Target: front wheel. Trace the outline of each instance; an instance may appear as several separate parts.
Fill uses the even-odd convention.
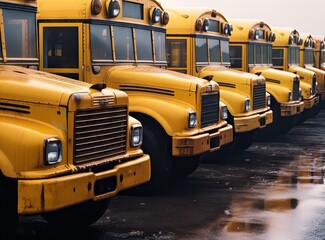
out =
[[[182,178],[187,176],[194,172],[198,167],[201,161],[202,157],[202,155],[194,155],[196,156],[184,157],[174,157],[172,163],[172,176],[178,178]]]
[[[107,209],[109,205],[111,199],[110,198],[97,201],[90,201],[82,203],[62,209],[42,214],[43,218],[48,222],[56,226],[65,227],[69,226],[70,227],[83,227],[88,226],[95,222],[103,216]]]

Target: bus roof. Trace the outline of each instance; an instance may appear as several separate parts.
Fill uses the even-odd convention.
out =
[[[276,34],[276,38],[273,44],[273,46],[275,46],[279,47],[279,46],[283,47],[287,47],[290,45],[289,42],[290,36],[293,34],[298,37],[300,37],[300,33],[294,28],[290,27],[272,27],[272,31]],[[296,46],[298,46],[297,43]]]
[[[182,7],[166,7],[166,11],[167,10],[170,16],[170,20],[167,29],[167,34],[179,34],[180,32],[183,34],[196,34],[200,32],[196,30],[196,23],[197,19],[201,18],[203,19],[207,18],[221,22],[227,22],[226,18],[219,12],[213,9],[207,8]],[[178,30],[181,29],[181,31]]]
[[[271,29],[269,25],[262,21],[257,19],[228,19],[229,23],[233,25],[233,33],[230,37],[230,41],[235,42],[247,42],[251,41],[249,37],[249,33],[251,29],[258,28],[262,28],[266,30],[271,31]]]

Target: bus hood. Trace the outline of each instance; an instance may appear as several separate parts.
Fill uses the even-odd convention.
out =
[[[258,74],[259,74],[265,77],[267,82],[268,81],[273,82],[273,81],[278,82],[280,83],[282,80],[287,81],[293,81],[294,78],[298,77],[297,75],[291,72],[280,70],[269,67],[261,67],[257,66],[259,67],[254,67],[251,71],[251,73]]]
[[[223,84],[237,84],[250,85],[252,84],[252,80],[257,80],[261,83],[265,83],[265,79],[263,76],[259,76],[255,74],[250,73],[237,70],[228,68],[224,66],[207,66],[199,69],[199,77],[213,76],[213,80],[217,82],[221,87]]]
[[[174,71],[168,70],[162,68],[151,66],[134,66],[127,65],[123,66],[116,66],[111,68],[107,73],[106,79],[109,81],[119,85],[121,90],[125,86],[135,86],[140,87],[140,86],[152,88],[160,88],[166,90],[170,89],[173,90],[177,90],[190,91],[195,92],[198,85],[202,87],[208,84],[209,81]]]
[[[312,71],[302,67],[298,66],[291,66],[290,68],[289,66],[289,71],[291,72],[299,75],[301,80],[310,81],[312,81],[312,79],[315,73]]]
[[[54,105],[58,105],[67,106],[70,96],[75,93],[90,93],[91,84],[89,84],[66,78],[56,75],[21,67],[1,65],[0,68],[0,95],[3,100],[9,100]]]

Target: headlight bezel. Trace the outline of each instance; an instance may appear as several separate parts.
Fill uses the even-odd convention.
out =
[[[143,128],[141,124],[137,123],[138,124],[134,124],[131,126],[130,137],[130,143],[131,147],[137,147],[142,145],[143,139]],[[137,141],[133,141],[137,138],[139,139]]]
[[[225,120],[228,118],[228,111],[227,106],[221,106],[221,117],[224,121]]]
[[[188,112],[188,128],[195,128],[197,125],[197,116],[196,112],[192,109],[189,109]]]
[[[245,112],[249,112],[250,110],[250,100],[251,99],[247,98],[245,100],[245,107],[244,108]]]
[[[44,141],[44,159],[45,165],[53,165],[61,162],[62,160],[62,143],[60,139],[52,137],[53,138],[49,138]]]

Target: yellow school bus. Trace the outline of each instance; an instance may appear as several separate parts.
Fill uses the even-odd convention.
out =
[[[315,67],[316,67],[320,69],[325,70],[325,37],[321,35],[313,35],[313,37],[316,43],[316,48],[315,46],[314,51]]]
[[[316,67],[315,58],[315,50],[317,46],[317,41],[314,37],[314,36],[308,33],[301,33],[301,38],[302,38],[304,42],[300,47],[300,66],[313,72],[316,74],[317,90],[317,92],[319,96],[319,108],[324,105],[325,97],[325,71],[320,69]]]
[[[266,90],[271,96],[271,108],[273,111],[273,122],[278,123],[277,126],[273,126],[269,128],[261,129],[260,133],[268,135],[280,134],[285,133],[291,129],[297,120],[297,116],[304,110],[304,103],[300,99],[300,80],[298,75],[290,72],[282,71],[272,68],[272,44],[277,37],[268,24],[258,20],[252,19],[229,19],[229,21],[233,26],[234,32],[230,37],[230,55],[231,67],[235,69],[264,76],[266,79]],[[279,130],[272,131],[277,128],[281,129]]]
[[[10,1],[0,1],[0,34],[1,38],[0,61],[0,129],[1,133],[0,144],[0,239],[6,239],[6,235],[13,234],[20,215],[42,214],[50,222],[60,225],[81,227],[93,223],[105,213],[111,198],[121,191],[150,181],[150,157],[141,150],[142,134],[143,130],[140,122],[134,118],[129,116],[128,97],[124,92],[106,87],[105,83],[92,84],[80,82],[56,75],[35,70],[38,65],[36,30],[36,2],[28,0],[12,0]],[[9,239],[15,239],[11,235]]]
[[[300,51],[301,47],[303,50],[306,44],[301,35],[296,29],[288,27],[272,27],[272,30],[277,34],[277,38],[273,44],[273,67],[277,69],[288,71],[295,73],[299,75],[301,80],[301,84],[303,92],[303,96],[305,104],[305,108],[307,108],[311,115],[318,108],[317,104],[319,100],[319,96],[321,96],[323,91],[325,95],[324,83],[323,85],[324,80],[317,86],[317,82],[322,78],[324,79],[324,76],[325,72],[321,70],[312,67],[311,63],[313,60],[313,52],[312,50],[315,43],[312,39],[308,44],[309,44],[306,56],[308,56],[308,61],[311,62],[304,67],[300,66],[302,61],[304,63],[303,57],[299,52],[303,52],[304,50]],[[315,98],[317,91],[318,87],[318,93],[319,95]],[[318,81],[317,80],[317,74],[318,75]]]
[[[40,69],[49,72],[72,77],[77,80],[93,83],[106,82],[108,86],[123,90],[128,94],[130,101],[130,114],[140,120],[144,128],[144,138],[142,148],[151,158],[152,173],[150,182],[142,187],[139,191],[159,191],[159,185],[172,175],[179,176],[185,176],[193,172],[197,167],[201,159],[202,153],[219,150],[221,146],[233,141],[232,126],[221,117],[227,109],[219,104],[220,97],[218,83],[164,69],[167,66],[165,44],[166,25],[170,16],[156,0],[125,0],[121,1],[111,0],[106,1],[98,0],[63,0],[55,1],[45,0],[37,2],[39,9],[38,16],[40,56]]]
[[[223,15],[215,10],[210,9],[184,8],[175,8],[167,8],[170,15],[170,21],[167,27],[167,44],[168,68],[172,70],[186,73],[195,76],[212,79],[218,83],[220,87],[220,98],[227,106],[229,113],[227,121],[232,124],[234,133],[234,140],[231,147],[234,151],[241,151],[246,149],[253,143],[255,132],[259,129],[264,127],[272,123],[272,111],[268,105],[268,99],[269,95],[266,92],[265,78],[257,75],[235,70],[229,68],[230,64],[229,55],[229,36],[232,32],[232,27]]]

